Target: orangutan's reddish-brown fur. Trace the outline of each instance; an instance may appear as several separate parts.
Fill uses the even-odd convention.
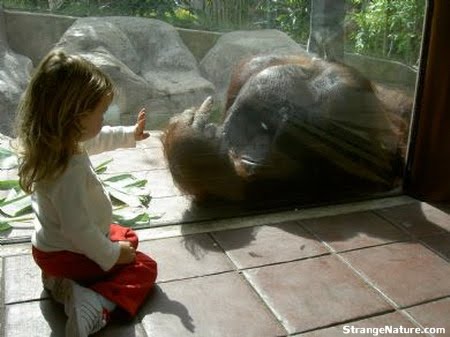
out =
[[[173,179],[183,192],[192,195],[198,202],[218,198],[233,201],[251,201],[267,193],[279,198],[290,193],[313,196],[317,194],[356,190],[376,186],[374,190],[385,190],[393,187],[399,174],[405,142],[407,117],[413,102],[409,96],[375,85],[354,69],[345,65],[325,62],[305,54],[281,56],[267,55],[244,60],[233,70],[223,113],[224,121],[219,125],[206,124],[205,111],[188,110],[172,118],[162,137],[164,151]],[[360,132],[368,142],[362,144],[361,160],[347,155],[346,151],[335,151],[333,142],[326,139],[330,133],[334,138],[338,147],[349,142],[357,146]],[[358,118],[369,124],[355,127],[354,133],[346,133],[354,121],[358,125]],[[324,137],[309,133],[317,129]],[[344,129],[338,129],[343,120]]]

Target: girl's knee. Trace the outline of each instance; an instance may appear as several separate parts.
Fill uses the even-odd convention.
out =
[[[157,273],[158,273],[158,269],[157,262],[147,255],[143,253],[139,252],[137,252],[136,257],[136,262],[142,265],[148,272],[150,278],[156,279]]]

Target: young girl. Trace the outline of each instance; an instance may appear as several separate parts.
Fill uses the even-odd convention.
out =
[[[110,79],[90,62],[77,55],[69,55],[59,49],[49,53],[39,65],[19,105],[17,129],[21,160],[19,168],[20,184],[24,191],[32,194],[32,205],[36,215],[35,232],[32,238],[33,256],[37,264],[42,269],[44,287],[49,290],[54,299],[64,304],[68,319],[66,325],[66,337],[85,337],[103,328],[109,320],[112,312],[122,311],[130,317],[135,315],[154,284],[157,273],[156,262],[137,250],[138,238],[132,230],[112,223],[112,206],[109,198],[92,167],[88,154],[123,147],[135,146],[135,142],[149,137],[144,131],[145,123],[145,110],[140,110],[136,125],[131,127],[102,127],[103,116],[112,100],[114,88]]]

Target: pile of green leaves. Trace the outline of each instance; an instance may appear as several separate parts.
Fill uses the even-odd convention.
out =
[[[107,166],[112,160],[112,159],[102,163],[95,168],[96,173],[98,174],[110,196],[113,203],[113,220],[125,226],[136,228],[146,226],[150,223],[151,219],[157,218],[159,216],[149,214],[148,209],[151,198],[147,180],[137,178],[133,175],[128,173],[113,175],[106,174]],[[9,230],[13,228],[33,228],[32,222],[33,218],[31,203],[31,196],[23,192],[19,185],[18,179],[10,179],[8,180],[0,180],[0,232]],[[0,170],[10,170],[17,168],[17,157],[14,152],[9,149],[4,147],[0,147]]]

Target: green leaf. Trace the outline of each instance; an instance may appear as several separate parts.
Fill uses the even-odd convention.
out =
[[[152,219],[157,219],[161,217],[161,215],[150,215],[146,209],[140,208],[118,207],[113,210],[113,217],[114,221],[122,225],[135,228],[137,227],[148,226]]]
[[[133,183],[123,186],[127,188],[130,187],[145,187],[148,181],[145,179],[141,179],[143,180],[137,180]]]
[[[139,179],[128,173],[106,176],[102,174],[107,170],[107,165],[113,160],[110,159],[103,162],[96,167],[94,169],[99,176],[111,198],[115,203],[119,203],[122,206],[113,210],[113,219],[118,222],[126,226],[146,226],[152,218],[156,218],[159,216],[151,216],[146,212],[151,198],[146,179]],[[9,190],[8,196],[0,200],[0,212],[3,216],[0,215],[0,231],[5,231],[14,227],[13,222],[18,226],[24,225],[29,226],[29,222],[33,219],[33,216],[25,216],[32,213],[31,202],[31,196],[23,192],[20,188],[18,180],[0,180],[0,190]],[[15,155],[7,149],[0,148],[3,158]]]
[[[31,203],[31,196],[26,194],[22,191],[16,192],[13,188],[9,193],[8,197],[1,202],[0,212],[9,217],[16,217],[21,215],[28,214],[32,212]]]
[[[0,190],[8,190],[14,188],[14,189],[18,189],[20,188],[19,181],[17,180],[0,180]]]
[[[143,179],[138,179],[132,175],[128,173],[124,174],[120,174],[115,176],[111,176],[105,179],[102,179],[105,187],[108,192],[112,198],[121,203],[126,204],[132,207],[136,207],[141,206],[147,207],[151,199],[149,190],[146,185],[147,185],[147,180]]]
[[[12,228],[9,224],[8,222],[1,220],[0,221],[0,232],[3,232],[8,230]]]
[[[132,207],[138,207],[142,205],[141,200],[140,202],[139,196],[134,195],[125,193],[123,191],[113,188],[109,187],[111,186],[106,186],[106,190],[107,190],[111,197],[123,204],[125,204]]]
[[[97,174],[101,174],[105,172],[107,169],[107,165],[114,160],[111,158],[101,163],[94,168],[94,170]]]
[[[113,182],[122,181],[126,179],[128,180],[130,179],[132,180],[137,179],[129,173],[123,173],[125,174],[121,174],[109,177],[110,178],[101,179],[105,182]]]
[[[109,185],[124,187],[122,188],[135,187],[143,187],[147,184],[147,180],[143,179],[138,179],[134,176],[132,174],[127,173],[114,176],[105,179],[101,179],[106,183],[114,183]]]
[[[34,227],[32,222],[34,218],[33,216],[18,216],[20,217],[16,217],[10,218],[0,217],[0,232],[6,231],[15,227],[22,228],[27,227],[25,228],[30,228]]]
[[[123,209],[121,210],[116,210],[113,214],[113,220],[120,224],[124,226],[131,227],[147,225],[149,224],[151,217],[147,212],[143,211],[136,213],[135,211],[128,209]]]
[[[15,153],[9,149],[8,148],[0,147],[0,159],[2,159],[7,158],[11,156],[15,156]]]
[[[18,165],[17,155],[12,151],[9,149],[2,147],[0,147],[0,169],[9,169],[16,168]]]
[[[140,201],[143,206],[147,208],[148,208],[150,202],[152,198],[150,195],[141,195],[143,196],[139,196]]]

